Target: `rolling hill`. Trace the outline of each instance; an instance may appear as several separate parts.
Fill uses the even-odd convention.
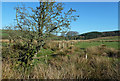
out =
[[[101,37],[116,36],[120,36],[120,30],[116,30],[118,31],[113,31],[101,32],[90,32],[78,35],[78,36],[77,40],[78,38],[79,40],[82,35],[83,39],[91,39]]]
[[[104,37],[116,36],[120,36],[120,30],[116,30],[118,31],[113,31],[99,32],[97,31],[84,33],[77,36],[76,37],[77,40],[82,39],[86,40],[87,39],[91,39],[95,38]],[[8,39],[9,34],[8,30],[0,30],[0,32],[3,32],[1,33],[0,34],[2,37],[2,39]],[[59,40],[63,39],[67,39],[68,38],[63,36],[59,36],[53,35],[51,34],[49,38],[47,39]],[[74,36],[71,36],[72,39],[73,37],[72,41],[74,38]],[[10,31],[14,33],[14,30],[12,30]],[[19,33],[19,32],[18,31],[18,33]]]

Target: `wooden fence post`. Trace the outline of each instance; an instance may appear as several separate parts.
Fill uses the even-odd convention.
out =
[[[61,47],[61,45],[59,41],[59,50]]]

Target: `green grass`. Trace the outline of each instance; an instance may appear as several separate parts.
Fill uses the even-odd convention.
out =
[[[119,42],[105,42],[104,44],[108,47],[115,48],[116,49],[120,49],[118,48]]]
[[[100,42],[78,42],[75,46],[82,48],[86,48],[94,46],[98,46],[102,44],[105,44],[108,48],[112,48],[119,49],[118,46],[118,42],[102,42],[104,43]]]
[[[8,36],[8,34],[6,33],[2,33],[2,36]]]
[[[107,37],[99,40],[119,40],[119,36],[115,36],[111,37]]]
[[[1,30],[2,37],[3,36],[8,36],[8,34],[6,30]]]
[[[8,44],[4,42],[1,43],[3,47],[6,47]]]
[[[43,49],[42,47],[41,51],[37,56],[37,57],[44,56],[48,55],[53,54],[53,51],[49,49]]]
[[[7,32],[8,31],[2,30],[0,30],[0,36],[2,36],[2,39],[7,39],[9,35]]]
[[[53,52],[53,51],[49,49],[44,49],[42,48],[40,53],[37,54],[37,57],[40,57],[40,59],[34,59],[34,64],[36,64],[40,62],[44,64],[46,64],[46,60],[47,61],[53,58],[54,57],[49,56],[54,53]],[[47,54],[47,58],[46,56]]]

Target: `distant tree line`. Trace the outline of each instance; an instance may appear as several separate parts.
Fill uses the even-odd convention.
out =
[[[101,32],[90,32],[82,34],[80,34],[76,31],[70,31],[66,33],[67,34],[63,33],[60,35],[63,37],[65,37],[65,39],[70,40],[76,40],[83,39],[83,40],[96,38],[101,37],[114,36],[120,36],[120,31],[115,31]]]

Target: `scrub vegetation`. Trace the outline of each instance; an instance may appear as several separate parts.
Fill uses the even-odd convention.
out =
[[[27,8],[23,6],[23,7],[18,6],[17,8],[16,6],[16,19],[17,25],[15,26],[7,26],[7,29],[1,30],[0,31],[2,31],[2,41],[1,39],[2,45],[2,79],[84,79],[82,80],[89,79],[98,79],[102,80],[106,79],[110,79],[119,81],[119,75],[120,77],[119,68],[120,57],[119,40],[116,39],[119,37],[115,32],[112,37],[107,34],[107,38],[102,36],[106,36],[106,34],[98,33],[98,32],[80,35],[78,35],[78,33],[73,31],[71,32],[67,31],[70,29],[70,24],[72,21],[76,21],[79,16],[75,15],[71,14],[76,12],[77,11],[71,8],[67,11],[65,12],[61,11],[64,9],[63,4],[64,3],[46,2],[39,2],[39,6],[33,9],[34,8],[29,7],[32,13],[28,13]],[[61,37],[54,34],[59,32],[59,33],[67,33],[64,37],[64,34]],[[75,35],[70,35],[73,33]]]

